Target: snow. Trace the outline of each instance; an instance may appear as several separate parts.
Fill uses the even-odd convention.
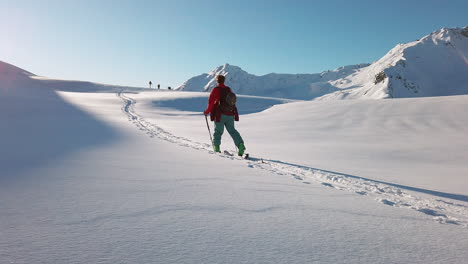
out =
[[[243,116],[239,126],[241,133],[245,130],[244,138],[247,148],[255,149],[255,155],[267,161],[268,165],[254,165],[280,174],[288,174],[297,179],[309,183],[310,178],[322,185],[370,196],[383,203],[436,214],[441,205],[446,212],[452,211],[454,215],[446,214],[435,221],[452,222],[452,218],[467,218],[465,212],[460,215],[457,206],[450,209],[438,200],[425,200],[426,194],[468,202],[468,196],[462,194],[468,192],[468,186],[464,175],[468,172],[465,163],[467,152],[466,134],[468,121],[465,115],[468,96],[419,99],[335,102],[301,102],[279,105],[257,114]],[[162,98],[159,94],[141,94],[123,97],[129,106],[130,118],[149,135],[192,148],[210,150],[209,144],[204,143],[209,137],[203,118],[197,113],[188,111],[178,112],[174,111],[180,103],[174,104],[172,111],[152,107]],[[411,191],[417,190],[421,196],[417,198],[402,193],[400,189]],[[221,147],[232,151],[236,148],[228,138]],[[193,98],[187,94],[180,97],[185,99],[188,106]],[[133,113],[133,105],[137,102],[137,111],[141,116]],[[447,182],[447,174],[452,175]]]
[[[306,100],[312,99],[319,100],[368,99],[403,98],[458,95],[468,94],[468,27],[463,28],[444,28],[436,31],[414,42],[397,45],[379,60],[371,64],[360,64],[341,67],[332,71],[327,71],[315,74],[277,74],[273,73],[262,76],[257,76],[246,72],[239,67],[227,64],[217,67],[210,72],[189,79],[176,89],[186,91],[210,91],[216,84],[216,76],[221,74],[226,76],[226,84],[236,92],[242,94]],[[383,72],[386,77],[380,82],[375,82],[377,74]]]
[[[465,263],[468,256],[468,188],[466,159],[468,152],[467,95],[381,100],[302,101],[278,98],[269,93],[258,96],[239,95],[240,121],[236,125],[244,138],[251,161],[212,152],[203,114],[208,92],[161,91],[40,77],[8,64],[0,62],[0,197],[0,263],[440,263]],[[235,151],[231,139],[225,133],[221,149]],[[352,67],[341,70],[357,73],[363,70]],[[339,76],[341,69],[327,74]]]

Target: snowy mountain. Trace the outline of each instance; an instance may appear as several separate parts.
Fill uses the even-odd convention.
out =
[[[317,74],[269,74],[261,76],[252,75],[244,71],[239,67],[226,64],[216,68],[209,73],[191,78],[176,89],[188,91],[208,91],[215,86],[215,75],[222,74],[227,76],[227,85],[231,86],[237,93],[253,95],[267,96],[297,99],[315,99],[319,100],[368,98],[373,99],[439,96],[468,94],[468,27],[462,28],[442,29],[411,43],[399,44],[379,60],[371,64],[361,64],[342,67],[332,71],[328,71]]]
[[[191,78],[176,89],[187,91],[209,91],[216,85],[216,81],[215,77],[220,74],[227,76],[226,84],[232,88],[236,93],[250,95],[265,96],[294,99],[310,99],[337,91],[338,89],[330,85],[330,81],[352,74],[369,65],[363,64],[341,67],[335,70],[314,74],[280,74],[272,73],[261,76],[250,74],[238,67],[229,64],[225,64],[214,69],[210,72]]]
[[[385,98],[397,98],[443,96],[468,94],[468,26],[463,29],[459,28],[450,29],[444,28],[434,32],[416,41],[405,44],[399,44],[391,50],[383,57],[358,73],[332,82],[331,85],[342,90],[325,96],[318,100],[334,99]]]

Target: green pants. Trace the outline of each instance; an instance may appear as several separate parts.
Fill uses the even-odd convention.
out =
[[[234,126],[234,116],[222,115],[221,114],[221,118],[220,122],[213,122],[215,123],[215,127],[213,143],[215,145],[221,145],[221,138],[224,131],[224,127],[226,127],[226,129],[232,138],[236,146],[239,146],[240,143],[243,143],[243,140],[241,136]]]

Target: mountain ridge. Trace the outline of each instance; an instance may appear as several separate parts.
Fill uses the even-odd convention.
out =
[[[462,28],[443,28],[412,42],[397,45],[381,58],[371,64],[359,64],[340,67],[332,71],[328,70],[321,73],[305,74],[285,74],[271,73],[260,76],[251,74],[234,65],[226,64],[216,67],[212,71],[193,77],[182,84],[175,90],[196,91],[208,91],[216,85],[215,75],[221,74],[226,76],[226,84],[238,93],[250,95],[278,97],[291,99],[324,100],[402,98],[455,95],[468,94],[468,27]]]
[[[330,70],[319,73],[309,74],[295,74],[271,73],[259,76],[246,72],[240,67],[226,63],[226,64],[216,67],[212,71],[193,77],[180,86],[175,90],[194,91],[208,91],[216,86],[216,76],[221,74],[226,76],[226,84],[230,86],[235,92],[248,95],[279,97],[291,99],[304,99],[304,97],[317,97],[337,90],[325,83],[339,76],[345,76],[360,70],[370,64],[359,64],[340,67],[334,70]],[[321,83],[321,85],[310,86],[309,83]]]

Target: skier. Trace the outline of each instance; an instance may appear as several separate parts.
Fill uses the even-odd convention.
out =
[[[152,87],[152,83],[153,82],[149,81],[149,86],[150,90]]]
[[[158,84],[157,87],[157,89],[160,89],[160,84]]]
[[[235,97],[230,88],[224,85],[225,80],[225,76],[219,74],[216,78],[218,84],[212,91],[209,98],[207,107],[203,114],[206,116],[210,114],[211,119],[215,124],[215,130],[213,136],[213,147],[215,152],[220,152],[221,139],[225,126],[238,149],[238,156],[243,156],[245,149],[244,142],[241,136],[234,126],[234,121],[239,121],[239,117],[237,108],[235,105]]]

